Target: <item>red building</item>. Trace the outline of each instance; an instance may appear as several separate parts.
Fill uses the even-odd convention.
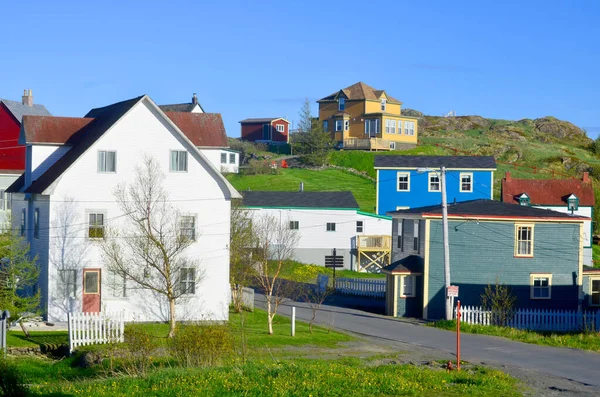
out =
[[[289,128],[290,122],[282,118],[251,118],[240,121],[241,127],[241,139],[247,141],[263,141],[281,143],[289,143]]]
[[[18,143],[22,118],[24,115],[47,116],[52,116],[43,105],[34,105],[33,98],[31,90],[25,90],[21,102],[0,99],[0,174],[7,174],[22,173],[25,167],[25,146]]]

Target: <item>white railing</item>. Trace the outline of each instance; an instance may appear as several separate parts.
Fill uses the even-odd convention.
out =
[[[385,279],[370,279],[348,278],[337,278],[335,282],[335,288],[337,292],[345,294],[374,297],[385,297],[386,285]]]
[[[512,317],[507,321],[506,326],[513,328],[540,331],[565,331],[591,330],[600,331],[600,313],[596,311],[579,312],[575,310],[541,309],[515,309]],[[470,306],[461,307],[461,322],[469,324],[486,325],[492,325],[494,322],[491,317],[491,312],[480,307]],[[453,314],[456,319],[456,307]]]
[[[124,312],[108,313],[99,312],[101,313],[68,313],[69,350],[71,354],[78,346],[96,344],[123,342],[124,338]]]

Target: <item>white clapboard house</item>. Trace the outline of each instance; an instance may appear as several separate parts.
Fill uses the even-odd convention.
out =
[[[68,311],[125,311],[128,318],[144,320],[164,320],[167,315],[164,300],[108,271],[101,254],[98,229],[117,228],[126,221],[113,194],[118,182],[130,183],[135,175],[134,168],[143,164],[143,156],[151,156],[159,162],[166,176],[164,185],[173,204],[182,213],[181,226],[195,241],[184,254],[197,260],[199,268],[180,275],[182,283],[195,283],[185,287],[188,291],[184,304],[178,306],[178,318],[224,320],[228,319],[230,199],[240,197],[238,193],[186,135],[194,131],[182,131],[147,95],[92,110],[82,118],[39,116],[24,116],[19,142],[26,145],[26,172],[8,189],[13,195],[12,219],[14,228],[27,239],[42,271],[38,285],[42,295],[43,307],[49,321],[65,321]],[[201,270],[205,277],[196,285],[193,273]]]
[[[192,103],[187,103],[164,105],[158,105],[168,116],[188,137],[194,144],[217,169],[224,173],[239,173],[239,152],[230,148],[221,114],[219,113],[206,113],[203,108],[199,103],[196,94],[193,94]]]
[[[391,246],[391,218],[360,211],[359,206],[352,193],[348,191],[328,192],[300,191],[243,191],[243,207],[248,209],[252,218],[271,216],[300,235],[295,250],[293,260],[309,264],[325,265],[325,257],[333,255],[334,248],[337,256],[342,256],[344,268],[357,271],[379,272],[382,267],[388,265]]]

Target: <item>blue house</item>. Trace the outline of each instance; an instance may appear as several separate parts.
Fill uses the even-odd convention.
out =
[[[448,231],[451,285],[459,286],[459,299],[463,305],[480,306],[482,294],[487,286],[497,283],[508,286],[516,298],[515,308],[577,309],[584,307],[600,306],[600,274],[584,268],[583,253],[585,224],[590,218],[555,211],[488,200],[475,200],[448,205]],[[390,316],[439,319],[444,317],[445,308],[444,259],[442,208],[438,205],[388,212],[392,217],[392,263],[382,270],[387,273],[386,312]]]
[[[440,170],[443,165],[446,169],[446,190],[448,203],[493,198],[493,174],[496,169],[496,164],[493,156],[407,156],[399,155],[393,156],[381,155],[375,157],[374,167],[377,171],[377,186],[376,213],[381,216],[391,211],[441,204],[441,191]]]

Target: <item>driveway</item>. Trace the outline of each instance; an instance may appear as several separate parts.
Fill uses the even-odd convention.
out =
[[[491,336],[468,334],[461,334],[461,359],[472,362],[478,362],[515,367],[559,377],[597,388],[600,395],[600,354],[575,349],[547,347],[511,341],[506,339]],[[425,326],[414,322],[405,321],[357,310],[323,305],[317,316],[317,322],[338,329],[377,338],[431,348],[454,355],[456,343],[456,333]],[[296,307],[296,315],[299,320],[310,320],[312,310],[304,303],[290,302],[280,307],[279,313],[290,317],[292,305]],[[256,294],[256,305],[264,308],[264,296]]]

